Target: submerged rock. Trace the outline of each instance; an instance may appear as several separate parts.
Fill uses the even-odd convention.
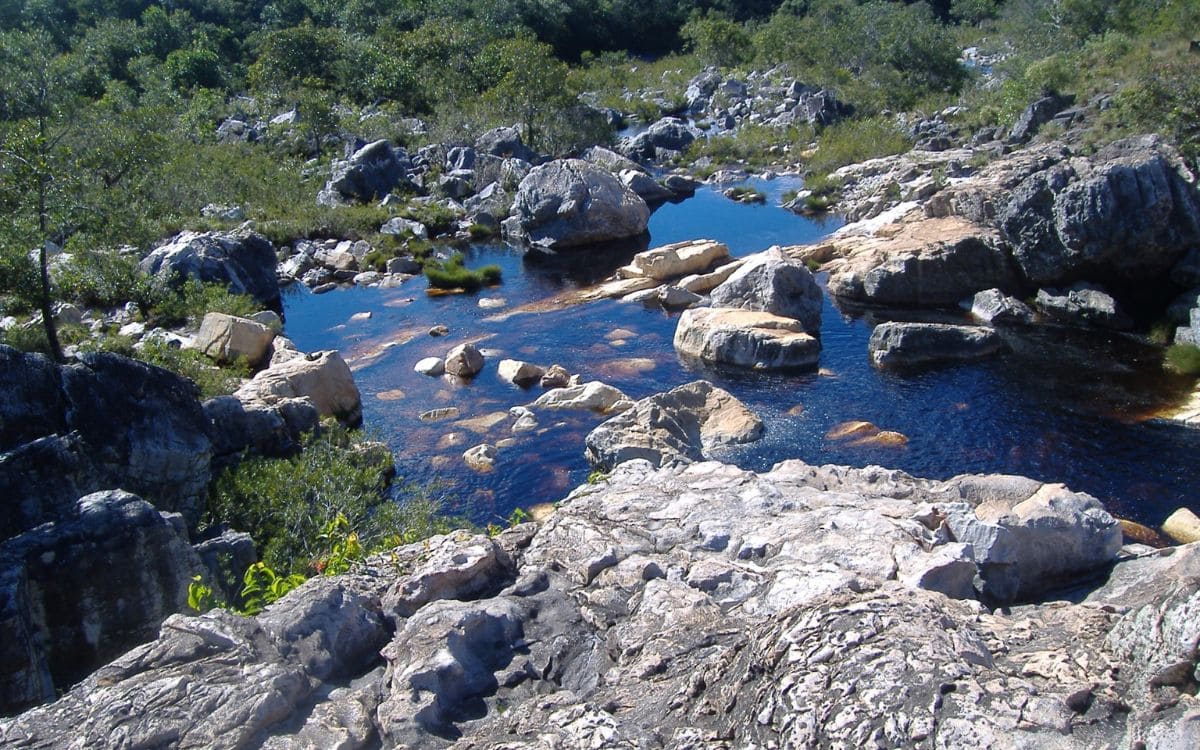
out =
[[[645,459],[658,466],[702,460],[706,452],[723,445],[751,442],[762,437],[764,426],[760,419],[729,393],[705,381],[696,381],[636,402],[628,411],[603,423],[586,437],[588,461],[594,466],[607,470],[627,460]]]
[[[997,354],[1006,348],[1004,341],[994,330],[982,327],[924,323],[903,323],[893,322],[876,325],[868,344],[869,354],[873,364],[883,367],[907,367],[949,362],[976,360]]]

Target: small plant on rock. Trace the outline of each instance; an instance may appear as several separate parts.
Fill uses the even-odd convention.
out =
[[[474,292],[486,285],[491,286],[499,283],[501,279],[501,269],[495,265],[485,266],[476,270],[465,268],[463,254],[456,254],[444,262],[431,260],[426,262],[424,272],[431,287],[442,289],[462,289],[468,292]]]
[[[1200,347],[1189,344],[1176,344],[1167,349],[1165,357],[1165,364],[1168,369],[1180,374],[1192,376],[1200,376]]]

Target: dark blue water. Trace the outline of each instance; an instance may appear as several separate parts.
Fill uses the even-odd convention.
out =
[[[348,289],[317,296],[302,289],[286,297],[287,333],[302,350],[339,348],[350,362],[363,395],[366,428],[393,447],[400,473],[410,483],[435,487],[449,510],[481,523],[505,517],[513,508],[558,500],[588,476],[582,439],[602,418],[585,412],[540,412],[540,431],[512,436],[507,409],[534,401],[542,389],[522,390],[499,381],[495,366],[505,356],[546,365],[557,362],[588,380],[604,380],[637,399],[704,376],[748,403],[767,423],[766,439],[720,456],[758,471],[784,459],[855,465],[879,464],[938,479],[971,472],[1009,472],[1060,482],[1101,497],[1116,514],[1156,525],[1181,504],[1200,510],[1196,486],[1200,431],[1140,418],[1177,393],[1180,385],[1162,375],[1156,353],[1121,337],[1046,329],[1011,338],[1014,353],[981,364],[959,365],[899,376],[871,368],[865,352],[871,328],[880,316],[836,309],[827,299],[823,319],[821,373],[768,374],[712,369],[679,361],[671,346],[676,316],[655,309],[609,301],[510,316],[497,315],[607,276],[639,248],[579,253],[547,261],[495,243],[468,250],[467,266],[495,263],[503,268],[504,284],[474,295],[428,297],[421,277],[395,290]],[[821,224],[777,208],[779,196],[798,183],[782,179],[751,184],[769,194],[768,205],[742,206],[705,187],[693,199],[660,207],[650,221],[651,245],[707,236],[725,242],[739,256],[773,245],[812,242],[838,228],[836,219]],[[412,364],[470,339],[488,354],[484,372],[467,384],[417,375]],[[903,447],[857,447],[825,438],[831,427],[849,420],[866,420],[910,438]],[[460,454],[475,444],[505,440],[493,474],[477,474],[466,467]],[[496,415],[496,425],[420,422],[418,414],[439,406],[458,406],[462,420]],[[452,335],[435,339],[426,333],[433,324],[447,324]],[[505,298],[501,310],[481,309],[480,298]],[[370,320],[350,322],[352,314],[370,311]]]

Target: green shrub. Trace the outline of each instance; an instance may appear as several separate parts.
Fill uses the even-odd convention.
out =
[[[488,265],[476,270],[467,269],[464,265],[463,254],[457,253],[444,263],[434,260],[425,261],[424,273],[431,287],[442,289],[462,289],[468,292],[474,292],[486,285],[495,285],[501,281],[501,269],[495,265]]]
[[[805,199],[805,209],[814,212],[825,212],[840,198],[841,189],[843,185],[841,180],[828,174],[815,174],[805,178],[805,187],[810,193]]]
[[[758,190],[751,187],[734,187],[725,192],[726,196],[735,201],[743,203],[764,203],[766,199],[765,194]]]
[[[110,308],[118,306],[137,298],[146,282],[145,276],[138,271],[136,257],[109,250],[86,249],[72,252],[70,261],[56,271],[55,276],[60,292],[64,298],[82,306]]]
[[[205,284],[196,279],[189,279],[177,288],[173,288],[157,280],[153,280],[141,298],[136,300],[149,320],[156,326],[169,327],[185,324],[197,326],[208,312],[218,312],[241,317],[245,317],[261,310],[263,306],[248,296],[231,293],[225,285],[217,283]]]
[[[812,172],[818,174],[827,174],[841,167],[875,158],[902,153],[912,147],[907,138],[891,118],[881,117],[847,120],[823,130],[818,140],[818,147],[806,165]]]
[[[209,524],[226,524],[250,534],[257,543],[263,564],[282,575],[310,572],[330,554],[331,526],[341,516],[357,534],[356,541],[369,550],[382,543],[413,541],[452,529],[452,520],[438,514],[438,503],[418,493],[401,502],[392,501],[386,493],[386,473],[373,454],[356,448],[362,438],[336,427],[308,439],[300,454],[288,459],[248,458],[222,474],[212,485],[206,519]]]
[[[1192,376],[1200,376],[1200,347],[1189,344],[1176,344],[1168,348],[1165,355],[1165,365],[1171,370],[1180,374]]]
[[[811,140],[814,131],[808,126],[799,127],[793,126],[782,128],[756,124],[748,124],[731,133],[696,139],[689,147],[685,158],[691,162],[706,156],[716,164],[742,163],[752,166],[764,166],[783,154],[785,147],[791,148]]]

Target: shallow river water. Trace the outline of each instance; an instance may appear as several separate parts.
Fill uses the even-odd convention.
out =
[[[710,369],[679,361],[671,345],[677,315],[637,305],[608,301],[520,314],[507,312],[606,277],[640,247],[600,254],[583,251],[547,260],[498,244],[476,245],[466,252],[468,267],[494,263],[503,268],[503,284],[473,295],[427,296],[425,279],[417,277],[398,289],[344,289],[317,296],[298,288],[285,295],[286,333],[303,350],[338,348],[350,363],[362,393],[366,429],[392,446],[404,481],[433,489],[450,511],[482,524],[506,517],[512,509],[557,500],[588,477],[583,438],[603,418],[585,412],[540,412],[540,430],[513,436],[507,409],[533,401],[543,391],[513,387],[497,378],[496,365],[505,357],[547,365],[559,362],[571,372],[614,385],[636,399],[703,377],[732,392],[761,416],[768,427],[765,439],[717,457],[760,471],[781,460],[894,467],[931,479],[976,472],[1018,473],[1093,493],[1116,514],[1156,526],[1182,504],[1200,511],[1197,462],[1200,431],[1144,417],[1178,393],[1183,384],[1162,374],[1155,353],[1124,337],[1047,328],[1008,336],[1013,352],[983,363],[949,366],[907,374],[883,373],[868,364],[867,343],[873,323],[906,314],[839,310],[826,298],[822,327],[821,373],[775,374]],[[767,205],[740,205],[705,186],[690,200],[662,206],[651,217],[649,246],[702,237],[724,241],[738,257],[778,244],[812,243],[841,226],[837,220],[814,221],[778,208],[779,196],[799,183],[782,179],[750,183],[768,194]],[[418,375],[412,365],[471,339],[488,355],[484,371],[468,383]],[[909,437],[901,447],[857,447],[825,437],[832,427],[848,420],[866,420]],[[460,454],[476,444],[516,439],[500,451],[494,473],[477,474],[466,466]],[[419,414],[441,406],[458,407],[461,416],[434,424],[420,421]],[[426,332],[436,323],[450,327],[451,335],[435,339]],[[481,308],[480,299],[504,299],[501,308]],[[953,311],[922,319],[955,320]],[[370,319],[350,319],[367,311]]]

